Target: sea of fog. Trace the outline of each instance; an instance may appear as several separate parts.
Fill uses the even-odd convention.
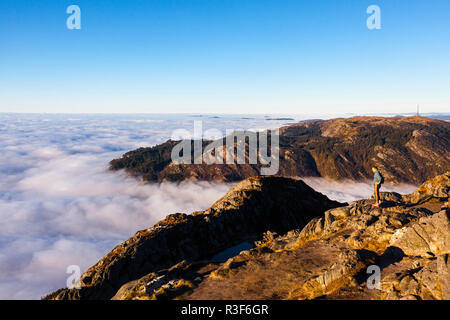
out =
[[[168,214],[179,212],[189,212],[206,209],[224,194],[231,185],[204,182],[145,184],[120,172],[108,172],[108,162],[128,151],[161,143],[170,138],[174,130],[185,129],[192,133],[195,121],[202,121],[204,131],[212,128],[221,130],[274,128],[306,119],[298,116],[210,115],[67,115],[33,114],[0,114],[0,299],[38,299],[56,289],[66,286],[68,265],[78,265],[82,272],[95,263],[116,245],[133,235],[136,231],[150,227]],[[309,177],[306,182],[317,190],[340,202],[369,197],[372,192],[370,184],[362,182],[347,182],[341,183]],[[392,189],[404,193],[414,190],[415,186],[403,185]]]

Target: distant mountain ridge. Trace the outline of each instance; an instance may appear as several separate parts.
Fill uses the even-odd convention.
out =
[[[354,180],[370,179],[372,176],[371,167],[376,166],[380,169],[387,183],[406,183],[419,184],[423,181],[450,169],[450,122],[422,117],[353,117],[327,120],[317,120],[305,121],[280,128],[280,162],[278,175],[289,177],[323,177],[339,180],[347,179]],[[179,141],[169,141],[151,148],[141,148],[128,152],[121,157],[110,162],[110,170],[124,169],[129,173],[136,176],[141,176],[143,180],[156,182],[192,180],[221,181],[238,181],[260,174],[261,164],[176,164],[171,161],[171,150]],[[204,147],[212,141],[203,141]]]

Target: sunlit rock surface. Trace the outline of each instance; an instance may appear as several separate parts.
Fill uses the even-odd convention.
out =
[[[149,230],[140,231],[136,235],[117,247],[97,264],[82,275],[82,290],[60,290],[48,297],[59,299],[318,299],[450,299],[450,232],[448,199],[450,187],[450,172],[428,180],[409,196],[382,192],[383,204],[381,208],[372,207],[373,200],[361,200],[345,205],[334,202],[313,190],[301,181],[285,178],[250,178],[235,186],[209,209],[190,216],[179,214],[169,216]],[[243,251],[225,261],[212,261],[211,255],[244,241],[253,241],[254,248]],[[367,286],[369,266],[375,266],[381,270],[379,286],[374,287]]]

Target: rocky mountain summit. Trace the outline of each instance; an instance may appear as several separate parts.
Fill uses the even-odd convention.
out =
[[[253,177],[239,183],[209,209],[189,215],[181,214],[170,215],[150,229],[140,231],[117,247],[81,276],[81,289],[61,289],[46,297],[48,299],[444,299],[450,299],[450,210],[449,205],[450,171],[426,181],[412,194],[382,193],[383,203],[381,208],[372,207],[373,200],[361,200],[346,204],[338,203],[315,191],[300,180],[277,177]],[[376,270],[380,271],[379,283],[369,278]]]
[[[177,213],[168,216],[149,229],[139,231],[132,237],[115,248],[106,256],[81,276],[81,290],[66,290],[59,294],[57,298],[80,299],[108,299],[114,296],[118,289],[128,282],[180,263],[190,264],[196,261],[213,258],[217,254],[231,247],[259,240],[264,232],[268,230],[284,233],[294,228],[300,228],[306,225],[311,219],[320,215],[326,210],[346,204],[333,201],[315,191],[302,181],[279,177],[255,177],[243,181],[235,186],[223,197],[207,210],[190,214]]]
[[[290,177],[325,177],[336,180],[347,179],[357,180],[370,179],[372,175],[371,168],[374,165],[378,167],[388,183],[406,182],[418,185],[424,181],[450,169],[450,122],[421,117],[352,117],[354,118],[308,121],[280,128],[279,145],[279,175]],[[142,148],[126,153],[121,157],[110,162],[110,170],[125,170],[130,174],[141,177],[145,181],[171,181],[194,180],[239,181],[252,176],[260,175],[263,166],[260,162],[252,164],[248,161],[244,164],[178,164],[171,161],[171,151],[178,142],[170,140],[160,145],[149,148]],[[203,141],[203,150],[212,142]],[[227,151],[221,151],[224,159]],[[221,143],[225,145],[225,137]]]

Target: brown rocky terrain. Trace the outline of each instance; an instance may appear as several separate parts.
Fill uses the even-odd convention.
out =
[[[315,191],[302,181],[279,177],[254,177],[241,182],[228,191],[226,195],[207,210],[190,214],[177,213],[168,216],[149,229],[139,231],[132,237],[115,248],[105,257],[83,274],[81,278],[82,289],[76,290],[65,290],[59,294],[57,298],[78,299],[110,299],[122,285],[132,281],[182,262],[186,264],[211,258],[216,254],[228,248],[247,242],[252,242],[260,239],[263,233],[268,230],[284,233],[294,228],[300,228],[306,225],[311,219],[320,215],[326,210],[346,204],[330,200],[322,194]]]
[[[381,208],[372,207],[373,200],[360,200],[344,205],[332,201],[311,189],[300,180],[279,177],[251,178],[239,183],[209,209],[189,216],[180,214],[171,215],[148,230],[144,230],[118,246],[95,265],[84,273],[81,279],[82,289],[62,289],[46,297],[55,299],[317,299],[450,299],[450,210],[449,205],[450,171],[426,181],[412,194],[382,193],[383,203]],[[218,260],[216,254],[243,241],[253,242],[253,248],[235,252]],[[381,271],[379,287],[368,288],[369,270],[375,266]]]
[[[418,185],[424,181],[450,169],[450,122],[421,117],[354,117],[345,119],[315,120],[280,128],[279,150],[280,154],[279,170],[278,174],[287,177],[325,177],[338,180],[343,179],[361,180],[372,178],[371,166],[377,166],[383,174],[387,183],[395,183],[404,182]],[[247,160],[246,164],[176,164],[171,161],[171,150],[179,142],[170,140],[165,143],[151,148],[141,148],[124,154],[121,158],[112,160],[109,167],[113,170],[124,169],[132,175],[141,176],[144,181],[171,181],[194,180],[237,181],[260,174],[261,163],[249,164]],[[204,148],[212,141],[203,141]]]

